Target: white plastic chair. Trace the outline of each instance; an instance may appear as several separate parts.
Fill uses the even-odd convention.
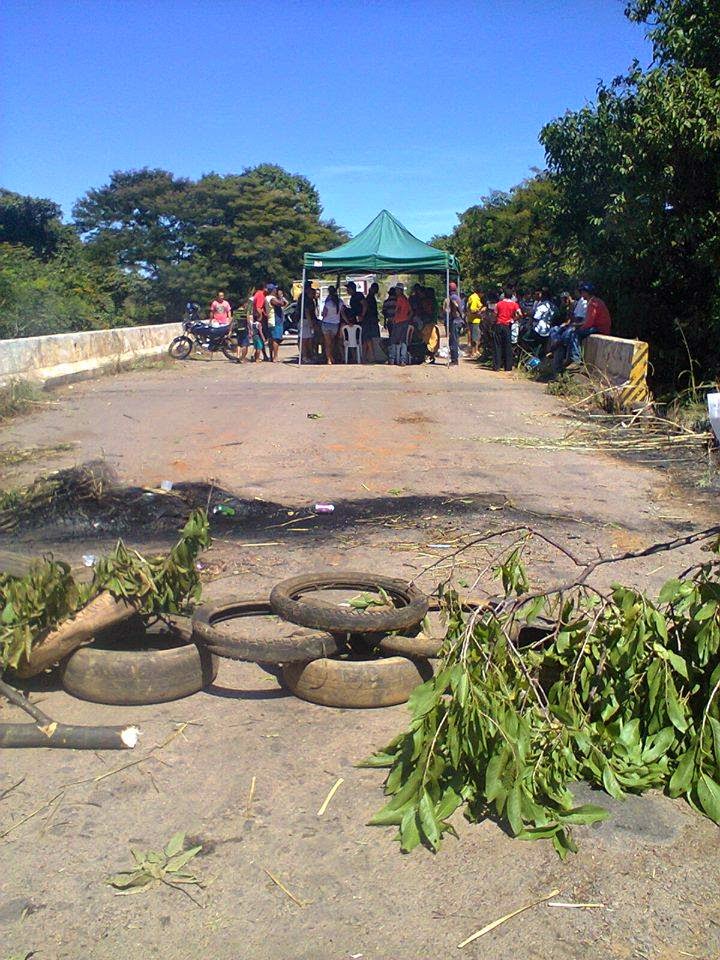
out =
[[[349,354],[350,350],[355,350],[356,359],[355,363],[362,364],[362,327],[358,324],[352,324],[342,327],[344,346],[344,360],[345,364],[349,364]]]

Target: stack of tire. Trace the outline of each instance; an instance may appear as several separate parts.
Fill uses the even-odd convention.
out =
[[[389,706],[405,702],[414,688],[432,676],[433,669],[428,657],[437,655],[438,643],[413,638],[429,609],[429,598],[412,585],[402,580],[351,571],[299,575],[275,585],[268,601],[230,601],[200,606],[193,616],[193,635],[196,643],[213,656],[278,665],[280,682],[296,696],[314,703],[335,707],[366,708]],[[384,591],[393,604],[360,609],[325,601],[314,594],[337,590]],[[276,641],[257,637],[251,630],[252,617],[274,615],[298,627]]]
[[[321,705],[356,708],[384,707],[406,702],[414,688],[433,675],[432,661],[441,643],[416,636],[429,607],[429,598],[410,583],[397,579],[350,571],[313,574],[287,579],[274,587],[268,600],[229,600],[200,606],[191,618],[172,616],[149,626],[136,616],[97,636],[92,644],[78,648],[61,665],[62,686],[69,693],[84,700],[111,705],[138,705],[160,703],[192,695],[211,684],[218,674],[219,657],[277,666],[280,682],[296,696]],[[393,605],[375,605],[363,610],[322,600],[313,594],[335,590],[384,591]],[[295,627],[272,638],[261,636],[253,628],[257,617],[279,617]]]

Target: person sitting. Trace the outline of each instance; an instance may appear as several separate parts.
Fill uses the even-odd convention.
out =
[[[537,291],[530,316],[524,326],[521,336],[521,345],[536,358],[540,360],[547,352],[547,346],[554,321],[557,315],[557,309],[551,298],[549,289],[545,287],[541,291]]]
[[[199,310],[195,311],[199,320],[193,324],[194,330],[198,336],[207,338],[208,344],[211,348],[229,332],[232,318],[232,310],[230,304],[226,299],[223,291],[219,291],[216,299],[212,301],[209,311],[209,318],[204,322],[199,319]]]
[[[550,347],[553,357],[553,376],[560,374],[568,365],[581,363],[581,344],[591,334],[609,335],[611,331],[611,317],[606,304],[595,293],[594,285],[585,282],[579,285],[580,296],[570,321],[551,331]]]

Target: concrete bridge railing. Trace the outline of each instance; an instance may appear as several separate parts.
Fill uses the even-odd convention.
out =
[[[646,401],[649,395],[647,381],[649,347],[647,342],[595,334],[588,337],[584,345],[583,356],[584,363],[590,370],[598,375],[610,386],[615,388],[620,407],[627,407]]]
[[[166,350],[171,340],[182,332],[181,323],[172,323],[143,326],[127,327],[4,340],[0,340],[0,387],[16,380],[28,380],[43,384],[60,383],[64,381],[92,376],[103,371],[127,364],[136,359],[161,354]]]

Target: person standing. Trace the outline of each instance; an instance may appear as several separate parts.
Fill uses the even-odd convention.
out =
[[[303,314],[300,319],[299,334],[301,354],[303,362],[314,363],[316,359],[315,340],[317,320],[317,302],[315,298],[315,293],[311,280],[306,280],[305,284],[304,293],[301,297],[304,302]]]
[[[269,317],[271,357],[273,361],[278,361],[279,353],[279,348],[282,342],[284,335],[284,327],[285,323],[284,310],[289,305],[282,289],[276,288],[273,292],[272,300],[273,316],[271,322]]]
[[[392,332],[392,328],[394,320],[396,307],[396,286],[388,288],[387,296],[382,306],[382,312],[384,319],[384,325],[390,337]]]
[[[449,366],[457,366],[459,359],[459,336],[464,321],[463,304],[455,282],[450,282],[449,287],[449,299],[445,299],[444,308],[445,316],[449,323],[448,335],[450,356]]]
[[[395,310],[390,339],[390,363],[397,365],[406,365],[408,361],[407,339],[410,325],[411,309],[410,303],[404,292],[404,284],[400,283],[395,286],[396,296]]]
[[[503,367],[505,371],[511,371],[513,365],[511,325],[522,316],[522,310],[517,301],[513,297],[513,288],[505,288],[504,297],[496,304],[496,317],[493,334],[494,360],[494,370],[498,371]]]
[[[267,344],[263,328],[263,323],[262,318],[252,320],[253,329],[252,334],[254,354],[251,362],[264,362],[267,358],[266,348]]]
[[[244,363],[247,358],[248,349],[252,335],[253,327],[253,297],[251,293],[247,299],[245,309],[240,308],[236,315],[236,324],[235,331],[237,342],[237,359],[239,363]]]
[[[230,303],[225,299],[225,295],[223,291],[218,291],[217,298],[212,301],[210,308],[211,325],[216,327],[229,325],[232,318],[232,311]]]
[[[481,294],[480,288],[476,285],[467,300],[467,318],[469,353],[469,358],[474,360],[478,355],[478,346],[480,342],[481,323],[483,318],[484,305]]]
[[[265,283],[262,282],[255,285],[255,292],[253,296],[253,323],[260,323],[261,327],[265,321],[265,304],[266,292]],[[263,347],[263,358],[268,359],[265,350]]]
[[[323,306],[321,318],[323,340],[326,363],[330,365],[334,364],[338,333],[341,320],[341,310],[342,304],[335,286],[331,285],[328,289],[328,295]]]
[[[365,300],[365,307],[362,319],[362,326],[364,361],[368,363],[385,362],[384,354],[380,345],[380,331],[377,300],[377,296],[379,292],[379,286],[377,282],[372,282]]]

